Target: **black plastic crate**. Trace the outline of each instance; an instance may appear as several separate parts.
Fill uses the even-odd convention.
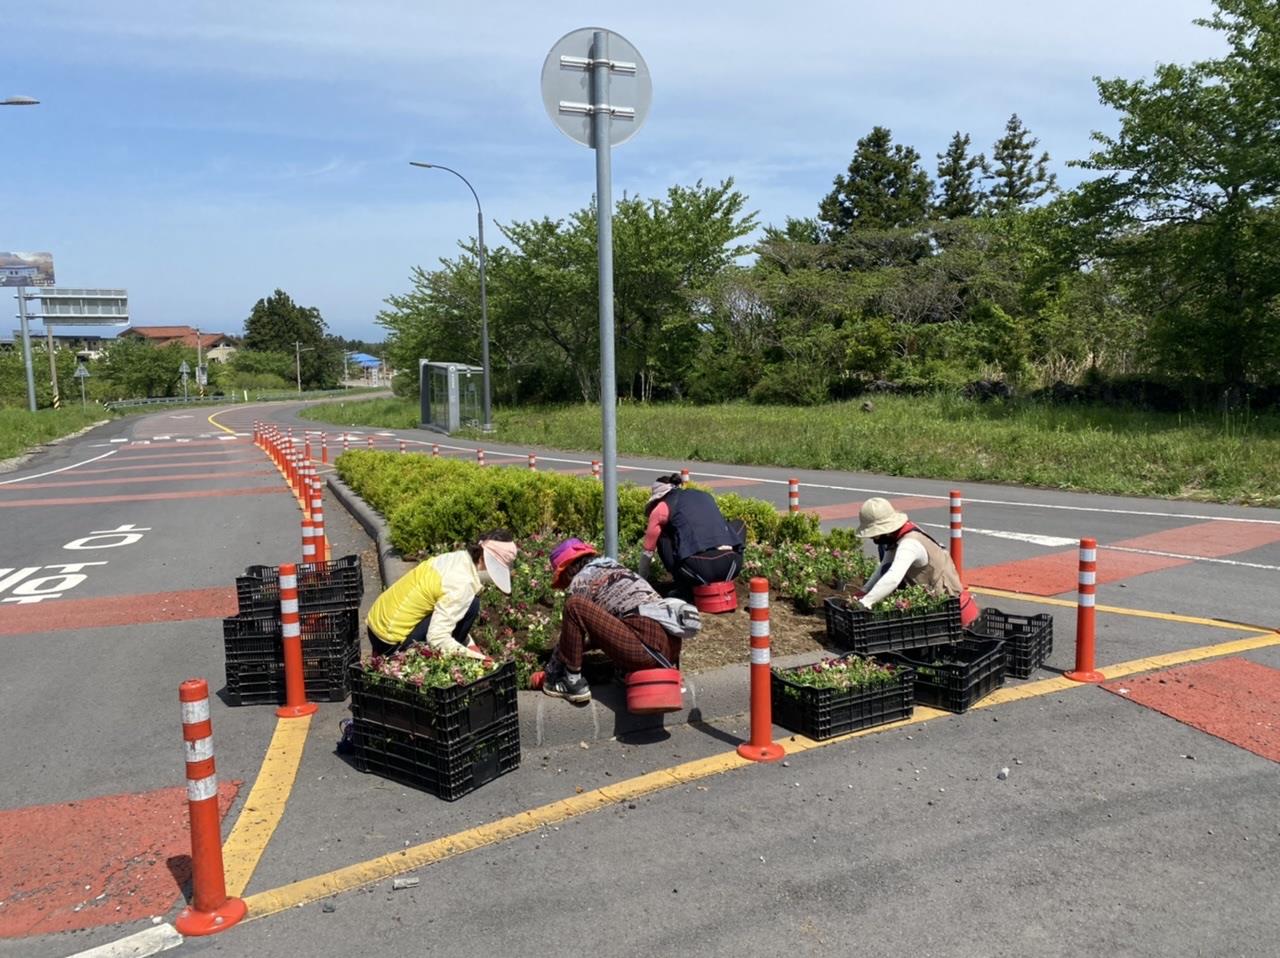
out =
[[[358,665],[353,667],[350,682],[352,696],[351,709],[355,718],[365,723],[406,732],[418,738],[446,743],[481,732],[517,713],[517,675],[514,662],[508,661],[489,674],[465,686],[416,689],[396,681],[372,675]]]
[[[959,598],[950,598],[940,610],[925,613],[902,611],[874,615],[859,604],[837,597],[828,597],[824,603],[828,639],[836,648],[862,655],[927,647],[956,641],[962,637]]]
[[[887,684],[860,690],[810,687],[787,681],[786,674],[802,671],[806,666],[771,672],[772,717],[775,723],[816,740],[820,740],[853,731],[885,724],[910,717],[914,706],[914,674],[911,668],[896,663],[894,680]]]
[[[513,713],[495,723],[485,732],[464,736],[450,743],[420,737],[400,729],[370,723],[357,716],[353,721],[352,734],[354,761],[357,768],[431,793],[447,801],[453,801],[500,776],[519,767],[521,758],[518,715]]]
[[[229,662],[226,666],[227,699],[230,705],[284,704],[286,697],[284,666],[281,662]],[[304,657],[303,666],[304,686],[308,701],[341,702],[350,694],[350,672],[352,664],[358,662],[359,651],[357,646],[342,658],[309,659]]]
[[[282,625],[277,617],[255,613],[241,613],[223,620],[224,648],[227,662],[283,662],[282,641]],[[332,611],[312,611],[299,613],[299,623],[304,659],[339,658],[349,662],[351,650],[359,648],[359,616],[355,609]]]
[[[300,563],[297,567],[299,611],[322,611],[358,608],[364,590],[359,555],[349,555],[320,563]],[[248,566],[244,575],[236,578],[236,585],[239,612],[279,615],[279,566]]]
[[[894,661],[915,670],[915,703],[954,712],[962,712],[1004,684],[1005,660],[1003,643],[995,640],[965,639],[952,645],[900,653],[889,653],[879,657],[887,661]]]
[[[971,638],[1004,641],[1006,656],[1006,676],[1026,680],[1047,660],[1053,649],[1053,617],[1045,613],[1028,616],[1008,614],[994,608],[985,608],[975,622],[964,631]]]

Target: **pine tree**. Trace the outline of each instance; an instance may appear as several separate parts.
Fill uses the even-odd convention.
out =
[[[919,165],[920,155],[913,147],[892,143],[892,133],[888,128],[877,126],[859,141],[846,173],[835,176],[833,191],[820,204],[819,219],[825,224],[829,238],[836,238],[852,230],[881,230],[914,226],[927,219],[932,186],[928,175]]]
[[[950,220],[972,217],[982,208],[985,196],[975,175],[984,168],[985,158],[981,153],[971,156],[968,151],[971,141],[970,136],[956,131],[945,153],[937,154],[937,197],[934,212],[941,219]]]
[[[999,211],[1022,208],[1035,202],[1056,189],[1056,175],[1048,172],[1049,155],[1046,150],[1036,159],[1034,152],[1039,140],[1031,136],[1016,113],[1008,120],[1004,135],[993,145],[992,156],[993,164],[983,164],[984,179],[993,181],[989,193],[989,203],[994,210]]]

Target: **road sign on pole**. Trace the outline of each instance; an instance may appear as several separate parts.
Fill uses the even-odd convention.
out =
[[[90,375],[84,363],[79,363],[73,375],[79,382],[82,399],[82,408],[86,407],[85,386],[85,381]]]
[[[189,365],[184,359],[179,368],[183,389],[183,394],[184,400],[188,399],[188,378],[190,371]]]
[[[652,92],[649,70],[636,48],[618,34],[602,28],[584,28],[568,33],[553,45],[545,60],[541,80],[544,104],[554,124],[569,137],[596,150],[596,198],[598,229],[599,308],[601,363],[600,393],[602,416],[605,554],[616,559],[618,548],[616,425],[616,385],[614,359],[611,146],[625,142],[639,129],[648,113]]]

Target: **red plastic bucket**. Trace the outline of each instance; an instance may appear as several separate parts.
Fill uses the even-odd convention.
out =
[[[646,669],[629,673],[626,677],[628,711],[635,714],[647,714],[679,711],[683,708],[682,699],[682,682],[680,670],[674,669]]]
[[[737,607],[736,591],[734,581],[693,586],[694,604],[701,613],[718,613],[734,611]]]

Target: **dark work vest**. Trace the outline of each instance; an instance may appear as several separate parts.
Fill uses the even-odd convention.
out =
[[[677,562],[704,551],[733,544],[734,537],[711,495],[701,490],[676,488],[663,498],[669,510],[665,533],[669,530]]]

